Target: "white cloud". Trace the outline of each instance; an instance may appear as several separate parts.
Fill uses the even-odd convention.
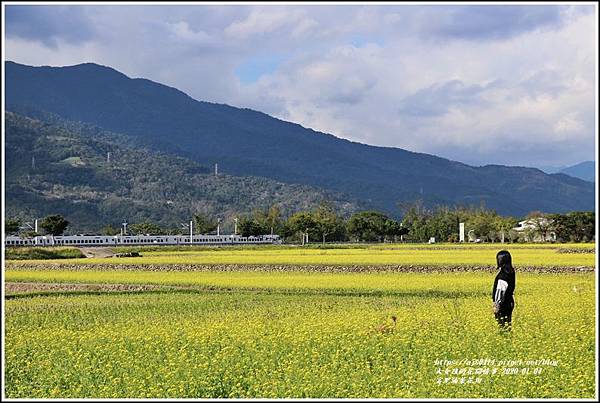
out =
[[[314,31],[320,24],[314,19],[310,18],[302,18],[295,26],[292,31],[291,36],[295,38],[299,38],[309,33]]]
[[[256,35],[263,35],[280,29],[296,22],[301,14],[297,11],[290,11],[280,8],[273,8],[268,6],[254,9],[246,18],[232,22],[224,31],[226,35],[241,38],[247,38]]]
[[[572,112],[563,116],[558,120],[554,126],[554,131],[557,133],[566,133],[564,134],[581,133],[585,128],[583,121],[579,120],[577,112]]]
[[[212,44],[214,40],[210,35],[203,31],[194,31],[191,29],[186,21],[181,21],[176,23],[171,24],[167,23],[168,26],[171,30],[175,36],[174,40],[182,40],[191,42],[197,44]]]
[[[19,15],[18,30],[11,31],[11,21],[7,18],[6,58],[27,64],[64,65],[90,61],[111,66],[133,77],[145,77],[179,88],[197,99],[249,107],[319,130],[370,144],[401,147],[477,164],[494,163],[526,165],[565,165],[594,158],[595,125],[596,7],[511,8],[497,14],[486,8],[418,6],[314,6],[217,6],[97,7],[84,14],[81,24],[93,24],[82,41],[62,26],[51,47],[35,35],[35,30],[27,26],[27,14]],[[235,68],[253,57],[272,54],[284,57],[274,71],[259,75],[258,81],[243,85],[235,75]],[[45,24],[46,31],[51,31],[58,24]],[[470,18],[468,26],[460,25],[465,18]],[[50,18],[47,9],[42,18]]]

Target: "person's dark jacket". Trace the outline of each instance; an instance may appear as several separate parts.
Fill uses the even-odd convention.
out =
[[[507,251],[500,251],[497,255],[497,265],[500,270],[496,276],[495,279],[492,292],[492,300],[496,306],[500,315],[510,315],[514,306],[514,300],[513,296],[515,288],[515,271],[512,265],[511,254]]]

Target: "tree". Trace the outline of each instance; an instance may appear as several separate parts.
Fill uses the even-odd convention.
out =
[[[384,222],[384,231],[385,229],[384,236],[389,237],[392,241],[396,241],[397,237],[408,233],[408,229],[407,231],[400,222],[390,219],[389,219]]]
[[[511,243],[513,243],[518,240],[519,236],[519,233],[513,229],[510,229],[507,233],[507,235]]]
[[[282,224],[281,221],[281,211],[280,206],[274,205],[269,208],[266,218],[266,224],[268,225],[271,234],[278,233],[281,229]]]
[[[128,226],[129,231],[133,234],[138,235],[159,235],[163,234],[162,228],[158,225],[154,223],[148,222],[141,222],[143,223],[132,224]]]
[[[118,229],[112,226],[112,224],[109,224],[104,227],[103,227],[101,231],[103,235],[108,235],[110,236],[117,235],[120,233],[120,229]]]
[[[20,220],[16,219],[6,219],[4,228],[5,232],[5,235],[12,235],[18,232],[21,224]]]
[[[50,234],[55,236],[62,235],[70,223],[62,217],[64,216],[56,214],[58,215],[50,215],[44,218],[40,223],[40,227],[46,231],[46,233]]]
[[[528,221],[532,223],[535,234],[539,235],[542,242],[546,242],[550,233],[554,230],[554,221],[547,215],[539,211],[534,211],[529,213],[527,217]]]
[[[515,236],[510,234],[510,231],[516,226],[517,222],[516,218],[511,217],[507,217],[497,216],[493,221],[493,227],[497,233],[499,237],[502,242],[508,237],[512,243],[513,239],[514,241]]]
[[[265,233],[265,229],[263,225],[262,225],[254,218],[246,216],[241,216],[238,220],[238,230],[240,234],[244,237],[261,235]]]
[[[366,211],[362,212],[356,213],[348,220],[347,227],[348,234],[354,237],[359,241],[378,241],[382,240],[386,233],[386,223],[389,219],[385,214],[375,211]]]
[[[217,220],[207,215],[202,213],[198,213],[193,216],[194,226],[195,224],[195,229],[194,233],[201,234],[207,234],[212,232],[217,229]]]
[[[253,211],[253,218],[256,224],[261,227],[261,234],[265,234],[269,233],[272,234],[281,232],[282,228],[281,216],[281,212],[279,206],[273,205],[267,210],[257,209]]]
[[[489,240],[491,235],[495,236],[493,232],[495,228],[495,221],[498,216],[496,212],[492,210],[486,210],[481,207],[480,208],[472,212],[465,224],[467,231],[473,231],[476,237],[484,241]]]
[[[438,206],[434,212],[425,216],[425,225],[427,229],[426,239],[423,239],[423,241],[428,239],[430,237],[434,237],[438,240],[443,241],[452,241],[456,242],[458,240],[459,224],[459,215],[457,210],[452,210],[446,206]]]
[[[432,214],[429,210],[424,207],[422,200],[418,200],[413,203],[402,204],[401,208],[403,215],[402,223],[404,228],[408,230],[407,238],[414,241],[426,242],[431,235],[428,226],[428,222]]]
[[[164,230],[164,232],[165,235],[189,235],[189,230],[186,234],[184,228],[178,227],[170,227]]]
[[[313,235],[313,237],[318,237],[318,225],[311,212],[302,211],[294,214],[288,219],[287,225],[289,229],[292,233],[297,233],[299,232],[303,234]]]
[[[589,242],[595,240],[595,212],[574,212],[570,213],[575,223],[574,229],[577,234],[580,234],[581,238],[577,237],[579,239],[583,242]]]
[[[19,237],[23,239],[28,238],[33,238],[37,236],[39,236],[39,234],[33,230],[26,230],[28,231],[24,231],[19,234]]]
[[[577,242],[594,240],[595,236],[595,212],[571,212],[566,214],[554,214],[547,216],[554,222],[554,230],[558,240],[563,241]]]
[[[323,203],[315,210],[312,216],[316,224],[316,232],[322,239],[322,243],[325,244],[326,238],[327,236],[343,230],[343,223],[341,217],[340,219],[331,205]]]
[[[527,227],[521,231],[520,236],[520,241],[525,242],[533,242],[536,234],[536,230],[532,227]]]

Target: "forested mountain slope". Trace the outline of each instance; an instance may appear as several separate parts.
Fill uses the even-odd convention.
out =
[[[534,210],[557,212],[594,209],[594,184],[560,174],[548,175],[537,169],[491,165],[475,167],[431,155],[395,148],[377,147],[353,142],[277,119],[257,111],[195,100],[179,90],[144,79],[132,79],[111,68],[90,63],[66,67],[34,67],[6,62],[6,104],[9,111],[25,106],[54,113],[70,120],[81,121],[169,147],[171,151],[209,166],[216,162],[228,174],[261,176],[289,183],[300,183],[346,193],[375,207],[396,215],[398,202],[423,199],[427,205],[485,204],[501,213],[519,216]]]
[[[105,131],[97,127],[65,121],[47,114],[43,115],[43,121],[9,112],[5,114],[6,126],[6,217],[39,218],[52,213],[62,214],[72,223],[71,231],[97,231],[107,224],[119,226],[124,218],[132,223],[150,220],[166,227],[179,226],[190,219],[192,214],[201,212],[224,218],[226,228],[231,227],[233,215],[278,204],[284,214],[311,208],[326,200],[333,201],[339,211],[348,214],[358,209],[359,205],[338,193],[256,177],[240,177],[224,174],[215,175],[212,169],[187,159],[156,151],[137,139]]]

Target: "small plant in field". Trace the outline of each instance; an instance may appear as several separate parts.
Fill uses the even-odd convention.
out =
[[[397,317],[395,316],[391,316],[390,319],[391,319],[391,323],[387,322],[382,323],[374,327],[373,330],[374,333],[385,334],[389,334],[393,333],[396,327],[397,323]]]

